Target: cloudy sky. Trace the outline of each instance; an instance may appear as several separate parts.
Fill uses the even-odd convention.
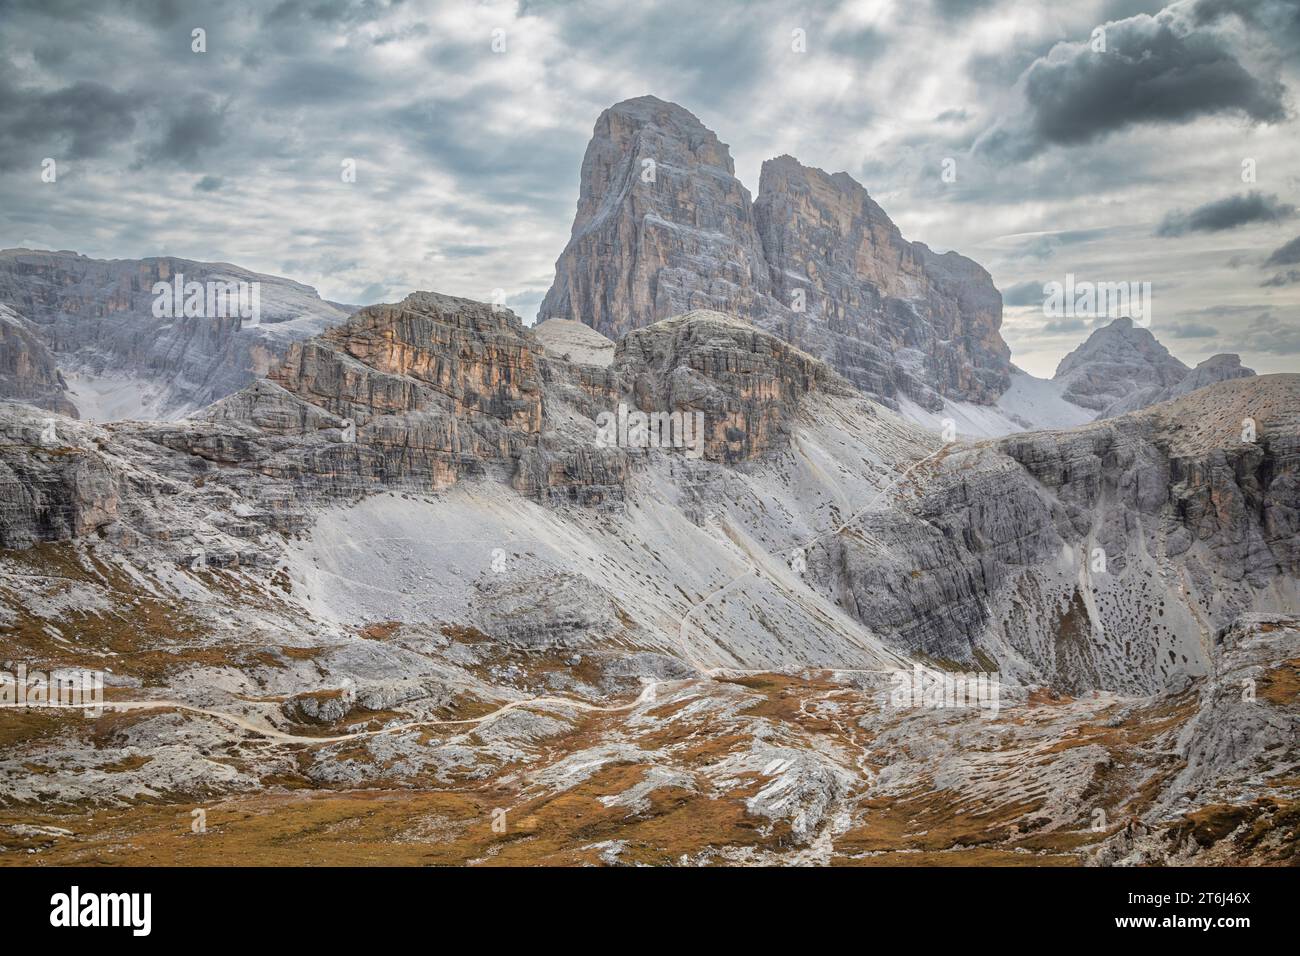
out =
[[[762,160],[781,154],[859,179],[911,238],[969,255],[989,269],[1008,302],[1003,330],[1018,365],[1043,376],[1090,331],[1088,320],[1045,318],[1041,285],[1066,278],[1153,283],[1152,332],[1189,365],[1219,351],[1236,351],[1259,372],[1300,370],[1300,0],[1052,0],[864,0],[838,3],[526,2],[119,0],[0,0],[0,246],[71,249],[96,257],[176,256],[229,262],[311,283],[327,298],[354,303],[393,300],[416,288],[485,299],[503,288],[510,306],[531,322],[572,224],[582,152],[602,108],[647,92],[686,106],[731,146],[739,178],[754,190]],[[57,160],[57,182],[40,181],[46,157]],[[342,182],[342,163],[355,160],[356,182]],[[193,52],[195,28],[205,30],[206,52]]]

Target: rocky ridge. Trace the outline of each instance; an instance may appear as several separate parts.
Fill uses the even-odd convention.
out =
[[[1094,331],[1085,342],[1062,359],[1053,379],[1063,398],[1076,404],[1096,411],[1098,419],[1110,418],[1173,399],[1222,381],[1252,376],[1256,372],[1241,365],[1240,357],[1234,354],[1217,354],[1190,369],[1171,354],[1146,328],[1135,326],[1129,317],[1121,317]]]
[[[1205,360],[1190,370],[1174,384],[1162,387],[1157,385],[1137,388],[1108,406],[1099,414],[1098,418],[1109,418],[1171,400],[1220,382],[1255,376],[1254,370],[1242,366],[1240,358],[1237,354],[1219,353]]]
[[[124,545],[157,539],[182,560],[197,549],[222,566],[273,565],[279,532],[312,532],[327,510],[383,491],[436,496],[463,486],[513,512],[510,494],[556,511],[557,520],[585,525],[594,554],[610,546],[607,527],[649,507],[682,523],[651,532],[624,527],[624,538],[694,535],[709,576],[799,548],[809,573],[802,579],[769,568],[754,583],[797,621],[808,609],[789,605],[789,588],[838,616],[843,643],[826,660],[862,644],[966,664],[995,659],[1003,671],[1077,691],[1097,687],[1148,692],[1207,669],[1203,635],[1248,610],[1290,608],[1298,569],[1296,376],[1230,381],[1143,412],[1069,431],[1028,433],[988,444],[943,443],[864,400],[826,365],[749,324],[715,313],[690,313],[627,334],[608,369],[549,358],[529,330],[505,309],[429,293],[415,293],[399,305],[364,308],[345,325],[294,347],[273,374],[183,423],[123,423],[108,433],[66,423],[54,448],[43,445],[35,417],[10,414],[5,460],[9,485],[0,542],[9,548],[98,534]],[[701,417],[704,427],[699,461],[671,449],[603,445],[595,440],[597,418],[620,408]],[[696,629],[748,650],[718,660],[754,663],[777,650],[755,625],[711,604],[701,610]],[[695,655],[691,633],[664,633],[655,592],[682,588],[660,569],[641,596],[647,617],[636,626],[655,649]],[[560,575],[582,591],[604,592],[611,583],[570,566]],[[1250,415],[1257,439],[1243,442],[1239,422]],[[906,469],[907,481],[893,490],[888,477]],[[1107,558],[1101,573],[1091,567],[1098,548]],[[738,554],[708,556],[719,545]],[[828,533],[851,512],[854,522]]]
[[[53,357],[39,336],[23,318],[7,306],[0,305],[0,398],[24,402],[72,417],[77,417],[77,408],[69,398],[67,385]]]
[[[852,384],[891,406],[901,394],[932,410],[941,407],[944,397],[989,404],[1009,386],[1010,353],[1000,336],[1001,298],[984,269],[953,252],[938,256],[921,243],[907,243],[882,209],[845,173],[829,175],[786,156],[765,162],[756,201],[736,178],[728,148],[692,114],[676,105],[647,96],[618,103],[600,115],[583,161],[578,204],[571,239],[558,260],[556,279],[538,311],[540,318],[578,319],[615,340],[626,331],[696,308],[743,316],[831,365]]]
[[[323,301],[312,288],[284,278],[256,273],[233,265],[164,257],[135,260],[97,260],[66,251],[50,252],[9,248],[0,252],[0,302],[22,317],[30,331],[58,365],[67,386],[60,399],[76,407],[84,418],[104,421],[125,418],[175,419],[226,396],[261,377],[283,357],[292,342],[304,339],[348,318],[348,308]],[[155,317],[153,283],[173,280],[179,273],[188,282],[257,282],[260,288],[260,322],[256,325],[238,317]],[[10,388],[5,397],[24,398]],[[7,343],[0,354],[9,355]]]
[[[1,404],[0,606],[11,654],[49,664],[111,665],[116,697],[174,699],[198,709],[125,712],[17,740],[4,761],[50,766],[51,774],[4,773],[6,801],[19,807],[131,801],[198,793],[264,800],[269,780],[371,798],[398,787],[407,803],[468,820],[509,803],[515,839],[493,849],[486,822],[441,843],[448,858],[658,863],[647,845],[692,862],[866,862],[876,854],[927,852],[950,862],[1111,862],[1131,858],[1285,860],[1295,743],[1264,752],[1295,723],[1295,697],[1278,696],[1300,638],[1295,627],[1300,375],[1235,379],[1114,421],[987,442],[946,444],[864,398],[823,363],[748,323],[706,311],[666,320],[624,335],[608,368],[557,359],[507,310],[422,292],[295,346],[271,375],[187,422],[96,424],[60,419],[55,442],[42,437],[43,412]],[[890,675],[913,666],[999,672],[1005,717],[891,705]],[[673,448],[598,447],[593,420],[621,403],[646,411],[703,412],[708,440],[698,461]],[[375,733],[358,738],[240,748],[251,732],[205,710],[288,735]],[[37,842],[53,858],[94,852],[103,825],[70,824],[77,834]],[[1257,678],[1260,713],[1227,713],[1230,681],[1243,666]],[[1245,793],[1271,801],[1230,827],[1194,828]],[[407,726],[413,721],[484,716],[513,701],[519,708],[468,727]],[[665,799],[689,810],[690,831],[670,836],[667,821]],[[1220,741],[1179,735],[1202,719],[1228,725]],[[557,694],[603,707],[620,700],[618,713],[585,713],[552,701]],[[591,809],[581,834],[562,822],[575,801]],[[115,763],[107,763],[94,734],[110,735]],[[304,810],[290,798],[275,813],[286,821]],[[1243,416],[1256,419],[1255,442],[1242,442]],[[150,823],[129,839],[147,853]],[[978,820],[951,810],[978,803]],[[29,845],[15,830],[0,845]]]

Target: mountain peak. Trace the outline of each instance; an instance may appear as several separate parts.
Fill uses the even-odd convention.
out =
[[[703,125],[696,116],[684,107],[676,103],[664,100],[651,94],[646,94],[623,100],[609,107],[606,111],[623,115],[654,120],[658,120],[665,116],[670,116]]]
[[[784,154],[763,163],[757,201],[736,177],[728,148],[688,110],[650,95],[615,104],[599,116],[584,158],[578,206],[569,243],[557,261],[556,278],[539,311],[539,319],[563,318],[584,322],[612,339],[667,317],[702,308],[745,318],[831,365],[858,388],[893,406],[901,394],[929,409],[941,409],[945,397],[990,403],[1009,386],[1009,350],[999,334],[1002,301],[985,270],[952,252],[941,256],[906,240],[886,213],[851,176],[807,166]]]
[[[1084,342],[1061,360],[1053,380],[1061,385],[1062,396],[1078,405],[1097,410],[1100,417],[1110,417],[1170,399],[1216,382],[1255,374],[1251,370],[1241,368],[1239,357],[1223,355],[1207,360],[1193,370],[1175,357],[1156,338],[1148,328],[1135,325],[1129,316],[1117,318],[1092,332]]]

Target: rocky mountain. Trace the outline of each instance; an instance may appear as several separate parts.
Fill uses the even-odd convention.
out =
[[[934,254],[926,245],[906,241],[884,211],[845,173],[830,175],[785,156],[764,163],[756,201],[736,178],[728,147],[682,107],[647,96],[618,103],[600,115],[582,165],[578,206],[569,243],[557,261],[555,282],[541,305],[539,317],[582,321],[615,340],[626,331],[693,309],[709,309],[744,317],[828,363],[858,388],[894,407],[900,395],[932,411],[942,407],[944,397],[988,405],[1009,387],[1010,353],[1000,336],[1001,298],[984,269],[956,253]]]
[[[0,305],[0,398],[24,402],[77,418],[77,408],[69,398],[67,384],[59,370],[57,364],[42,340],[29,323],[7,306]]]
[[[1233,354],[1218,354],[1190,369],[1171,354],[1148,329],[1135,326],[1129,317],[1120,317],[1093,332],[1082,344],[1062,359],[1052,381],[1062,398],[1079,406],[1095,410],[1097,419],[1111,418],[1185,395],[1218,382],[1256,375],[1254,371],[1241,365],[1240,356]]]
[[[1105,408],[1098,417],[1105,418],[1113,417],[1162,402],[1168,401],[1220,382],[1256,375],[1254,370],[1242,366],[1239,355],[1221,352],[1198,364],[1173,385],[1163,387],[1151,386],[1136,389]]]
[[[74,808],[90,801],[152,806],[131,823],[133,854],[164,853],[176,805],[220,794],[248,822],[277,788],[278,853],[310,853],[322,834],[303,800],[348,796],[365,818],[348,833],[394,832],[379,795],[401,788],[404,817],[442,821],[436,859],[532,862],[854,862],[905,851],[952,863],[1030,854],[1035,862],[1286,861],[1300,712],[1292,690],[1300,633],[1300,375],[1237,378],[1114,420],[981,442],[946,442],[864,397],[824,362],[744,320],[701,310],[628,331],[607,365],[559,358],[505,309],[421,292],[293,346],[268,376],[183,422],[93,424],[60,418],[53,438],[31,406],[0,403],[0,609],[8,655],[50,666],[109,666],[114,713],[35,727],[5,746],[0,828],[59,810],[64,836],[3,838],[68,861],[122,837]],[[995,672],[999,711],[951,709],[898,697],[899,677],[939,686],[951,672]],[[492,808],[509,808],[505,833],[490,826]],[[622,423],[603,440],[601,418]]]
[[[46,404],[69,403],[84,418],[103,421],[125,418],[176,418],[234,392],[263,375],[283,357],[290,344],[347,319],[346,309],[322,300],[312,288],[280,277],[260,274],[225,263],[207,263],[169,257],[134,260],[95,260],[74,253],[10,249],[0,251],[0,302],[24,320],[28,335],[44,348],[39,353],[7,331],[0,347],[0,365],[33,369],[55,362],[65,388],[35,382],[5,385],[5,396],[25,399],[47,395]],[[207,292],[231,284],[257,285],[257,319],[239,316],[234,308],[213,308]],[[155,283],[178,281],[200,285],[202,303],[187,311],[184,287],[166,316],[155,314]]]
[[[1094,331],[1083,344],[1065,356],[1059,364],[1053,379],[1061,388],[1063,397],[1079,405],[1102,413],[1114,403],[1137,391],[1148,388],[1161,389],[1175,385],[1187,375],[1189,368],[1169,353],[1148,329],[1134,325],[1129,317],[1121,317]]]
[[[768,265],[756,230],[750,193],[736,178],[729,148],[685,109],[649,96],[625,101],[600,114],[581,166],[578,203],[570,240],[557,263],[557,277],[539,309],[539,320],[559,318],[581,321],[616,341],[627,331],[697,308],[750,317],[767,305],[771,289]]]

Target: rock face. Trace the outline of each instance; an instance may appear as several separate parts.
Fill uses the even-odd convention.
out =
[[[620,103],[600,114],[583,160],[577,210],[569,243],[558,261],[556,280],[539,309],[539,319],[564,318],[581,321],[616,341],[628,330],[695,309],[706,309],[750,317],[767,306],[759,303],[770,292],[769,269],[756,231],[750,193],[735,177],[729,148],[688,111],[648,95]]]
[[[696,311],[629,332],[618,344],[615,364],[636,408],[702,414],[705,430],[705,457],[713,461],[740,462],[764,457],[787,448],[795,414],[805,397],[813,392],[850,398],[852,390],[827,366],[779,339],[720,312]]]
[[[593,506],[621,503],[631,463],[651,455],[649,447],[596,442],[599,415],[621,409],[703,418],[698,451],[706,462],[737,464],[767,459],[787,449],[795,417],[809,395],[852,395],[849,387],[824,365],[766,333],[718,313],[696,313],[626,335],[608,369],[548,358],[532,333],[508,309],[432,293],[415,293],[397,305],[372,306],[358,311],[347,323],[291,348],[283,363],[262,380],[180,422],[136,424],[118,433],[130,446],[119,454],[101,455],[87,433],[64,423],[51,441],[41,440],[43,420],[33,415],[14,423],[7,451],[14,457],[4,478],[14,487],[0,531],[0,548],[76,538],[118,523],[111,533],[120,538],[156,534],[169,525],[165,500],[184,488],[183,498],[207,501],[208,513],[226,516],[214,533],[228,538],[206,549],[214,559],[242,565],[257,559],[238,539],[263,528],[294,532],[310,525],[316,507],[384,491],[436,493],[471,478],[493,480],[542,503]],[[230,514],[230,493],[243,500],[238,518]],[[135,508],[117,508],[124,494]],[[123,488],[150,492],[136,499]]]
[[[381,489],[429,492],[450,487],[466,476],[492,476],[533,497],[593,504],[621,499],[629,458],[646,454],[646,448],[602,447],[593,440],[600,413],[617,414],[620,406],[649,413],[704,415],[703,456],[737,464],[782,450],[789,437],[789,420],[802,396],[818,388],[831,391],[845,387],[826,367],[771,336],[714,312],[635,331],[604,365],[547,357],[539,340],[508,310],[430,293],[416,293],[397,305],[362,308],[351,320],[306,342],[288,343],[286,358],[263,379],[193,414],[193,421],[142,428],[149,440],[191,458],[183,465],[163,462],[158,470],[181,481],[219,479],[257,473],[256,508],[276,529],[300,528],[311,505],[337,499],[350,500]],[[82,532],[84,523],[51,520],[57,513],[102,515],[103,509],[82,498],[83,484],[60,472],[29,479],[45,488],[38,502],[21,499],[5,540],[19,543]]]
[[[344,325],[294,347],[272,375],[182,423],[126,423],[108,431],[64,421],[54,442],[42,439],[39,412],[6,415],[0,548],[97,536],[135,548],[148,541],[182,561],[199,550],[212,567],[275,565],[277,533],[311,531],[325,509],[384,492],[446,496],[457,490],[462,510],[493,504],[466,540],[512,540],[518,529],[547,524],[530,547],[551,556],[535,573],[446,598],[449,607],[478,607],[464,623],[520,640],[551,641],[592,628],[701,663],[863,666],[896,654],[1000,669],[1073,692],[1102,688],[1149,694],[1206,671],[1205,636],[1243,612],[1292,608],[1300,563],[1300,375],[1236,379],[1143,411],[1073,430],[1016,435],[995,443],[946,445],[869,402],[823,363],[748,323],[719,313],[693,312],[627,333],[608,368],[550,358],[513,313],[469,300],[418,292],[397,305],[365,308]],[[702,454],[597,439],[597,420],[621,408],[702,419]],[[678,631],[685,612],[736,574],[753,613],[734,614],[735,601],[700,606],[696,632]],[[770,556],[797,552],[807,571],[796,574]],[[1254,421],[1257,440],[1243,443],[1241,422]],[[523,609],[531,593],[541,602],[535,615]],[[467,520],[448,504],[448,526]]]
[[[383,487],[427,491],[449,487],[466,475],[491,474],[535,495],[556,491],[592,503],[619,492],[625,466],[618,451],[592,448],[590,434],[576,435],[572,426],[544,429],[543,381],[553,375],[540,343],[509,310],[433,293],[414,293],[398,304],[362,308],[346,324],[291,347],[285,361],[265,380],[202,411],[202,419],[251,429],[257,470],[292,482],[309,493],[354,497]],[[582,406],[594,401],[570,376],[568,364],[554,387]],[[613,379],[592,368],[587,381],[592,394],[612,394]],[[265,434],[306,438],[307,448],[295,444],[260,446]],[[177,433],[174,441],[185,447],[195,439],[189,430]],[[565,405],[569,418],[583,415]]]
[[[1300,620],[1288,616],[1247,614],[1218,631],[1213,638],[1214,675],[1198,687],[1193,699],[1197,708],[1172,742],[1178,768],[1146,816],[1148,824],[1169,820],[1165,825],[1127,825],[1093,850],[1095,862],[1104,865],[1239,865],[1244,862],[1295,863],[1294,828],[1284,823],[1296,812],[1293,801],[1270,794],[1270,783],[1281,768],[1293,765],[1300,733],[1300,705],[1294,689],[1297,643],[1300,638]]]
[[[846,862],[898,850],[951,864],[953,853],[1051,854],[1053,862],[1293,861],[1297,666],[1300,645],[1300,374],[1232,379],[1118,419],[972,444],[942,441],[865,398],[822,361],[736,317],[700,311],[627,332],[608,366],[557,359],[508,310],[421,292],[296,345],[269,376],[182,422],[46,422],[48,411],[0,402],[0,619],[7,655],[62,666],[111,665],[117,703],[141,708],[106,723],[46,721],[0,753],[0,798],[34,821],[30,808],[248,793],[284,786],[403,792],[402,819],[422,793],[472,795],[478,809],[520,786],[566,862],[588,862],[595,837],[604,860],[650,846],[657,862],[777,861]],[[596,441],[596,417],[620,407],[704,417],[704,453]],[[969,714],[896,699],[899,675],[986,671],[1006,711]],[[534,840],[499,841],[483,825],[467,829],[440,862],[526,852]],[[599,806],[575,825],[564,793]],[[257,736],[234,766],[211,758]],[[1094,832],[1099,793],[1113,824]],[[429,863],[428,832],[420,826],[418,862]],[[123,749],[148,766],[119,766]]]
[[[21,401],[71,417],[77,417],[77,409],[67,395],[67,384],[45,344],[24,319],[7,306],[0,305],[0,399]]]
[[[3,427],[0,433],[0,488],[4,491],[0,506],[0,548],[26,547],[41,541],[60,541],[88,536],[121,518],[119,507],[127,491],[127,470],[93,445],[80,444],[86,433],[78,426],[62,422],[50,433],[46,416],[24,404],[0,404]]]
[[[1066,568],[1077,579],[1054,646],[1035,652],[1055,656],[1063,687],[1084,687],[1111,672],[1117,686],[1152,689],[1158,679],[1175,680],[1185,659],[1207,663],[1204,649],[1215,630],[1252,609],[1289,609],[1300,568],[1300,520],[1295,505],[1300,482],[1300,376],[1286,375],[1224,382],[1152,408],[1066,432],[1015,434],[998,443],[1050,496],[1054,526],[1071,551]],[[1258,440],[1243,442],[1241,422],[1248,417],[1257,423]],[[1036,604],[1026,597],[1020,612]]]
[[[206,263],[168,257],[133,260],[94,260],[74,253],[10,249],[0,251],[0,302],[18,313],[63,370],[73,393],[69,397],[83,417],[101,420],[129,417],[176,418],[234,392],[263,375],[279,361],[293,341],[304,339],[346,319],[346,310],[323,300],[310,287],[279,277],[254,273],[226,263]],[[257,282],[260,313],[258,325],[236,316],[155,317],[153,283],[172,280],[178,275],[197,283]],[[0,365],[16,364],[15,342],[0,342]],[[124,399],[124,390],[139,394]]]
[[[999,334],[1001,298],[984,269],[955,253],[936,255],[922,244],[906,242],[881,208],[845,173],[830,175],[784,156],[764,164],[757,201],[736,178],[728,148],[685,109],[649,96],[618,103],[599,117],[583,163],[578,207],[571,238],[557,262],[557,278],[542,304],[538,317],[579,320],[611,337],[696,308],[745,317],[831,365],[857,387],[892,405],[900,392],[929,409],[941,408],[943,397],[989,404],[1009,386],[1009,351]]]
[[[978,446],[956,447],[923,479],[918,494],[886,513],[864,516],[861,535],[843,534],[818,545],[808,559],[858,619],[906,646],[908,652],[969,664],[987,654],[1009,669],[1011,656],[1071,694],[1099,686],[1135,693],[1154,693],[1210,666],[1206,648],[1216,628],[1258,608],[1289,610],[1300,573],[1300,375],[1227,381],[1151,409],[1067,431],[1029,432]],[[1248,416],[1257,424],[1259,440],[1243,443],[1240,423]]]
[[[1110,418],[1159,403],[1171,400],[1222,381],[1255,376],[1254,370],[1242,366],[1239,355],[1222,353],[1201,362],[1174,385],[1162,387],[1152,386],[1137,389],[1108,406],[1098,417]]]
[[[1061,388],[1063,397],[1075,404],[1101,412],[1133,393],[1147,389],[1163,389],[1178,384],[1190,370],[1158,342],[1148,329],[1134,326],[1130,317],[1120,317],[1092,333],[1084,343],[1064,357],[1059,364],[1053,379]]]
[[[863,390],[886,397],[900,392],[931,408],[938,396],[992,404],[1010,385],[1010,352],[999,333],[1003,302],[988,273],[976,263],[953,252],[938,256],[922,243],[907,242],[881,207],[846,172],[831,175],[784,156],[763,163],[754,215],[773,284],[772,294],[785,308],[776,322],[771,312],[755,318],[763,324],[825,360]]]

